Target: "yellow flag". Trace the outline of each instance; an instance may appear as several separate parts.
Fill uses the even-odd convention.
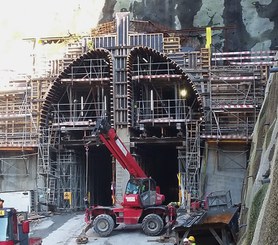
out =
[[[206,27],[206,48],[210,48],[212,41],[212,34],[211,27]]]

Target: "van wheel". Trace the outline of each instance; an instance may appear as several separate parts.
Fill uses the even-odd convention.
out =
[[[113,219],[110,215],[104,214],[100,214],[95,218],[93,222],[93,226],[95,231],[99,236],[104,237],[109,236],[112,231],[113,231],[114,227],[115,224]]]
[[[142,224],[142,228],[145,234],[151,236],[155,236],[160,234],[163,229],[164,225],[162,218],[159,215],[155,214],[149,214],[143,219]]]

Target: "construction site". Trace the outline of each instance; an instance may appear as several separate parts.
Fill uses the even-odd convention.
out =
[[[32,197],[31,211],[56,210],[84,210],[84,197],[88,195],[90,204],[110,205],[121,203],[129,173],[121,167],[106,148],[91,135],[98,118],[106,118],[146,173],[156,180],[166,197],[165,203],[178,202],[186,207],[188,200],[201,200],[209,193],[216,191],[231,192],[232,204],[239,204],[241,200],[241,192],[247,167],[252,134],[256,120],[264,98],[264,92],[270,69],[274,64],[275,50],[227,52],[217,52],[212,44],[211,35],[213,28],[178,31],[170,30],[149,21],[141,21],[131,20],[128,12],[118,12],[114,21],[102,24],[91,30],[91,35],[85,36],[46,37],[39,40],[31,38],[25,40],[34,44],[33,69],[32,74],[23,74],[10,81],[8,86],[1,88],[0,113],[0,189],[1,193],[24,191],[30,192]],[[35,52],[35,44],[46,48],[64,43],[66,49],[61,59],[40,59]],[[191,32],[202,34],[206,38],[206,43],[200,43]],[[221,28],[226,33],[229,29]]]

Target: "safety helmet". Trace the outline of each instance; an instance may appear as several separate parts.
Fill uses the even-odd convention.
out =
[[[183,241],[184,242],[189,242],[188,238],[184,238]]]
[[[191,242],[195,242],[195,237],[193,236],[189,236],[188,240]]]

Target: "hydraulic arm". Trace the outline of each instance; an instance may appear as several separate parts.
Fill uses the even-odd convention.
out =
[[[77,243],[86,243],[88,240],[86,233],[90,228],[94,227],[94,230],[101,236],[108,236],[119,224],[123,223],[127,225],[137,224],[141,223],[143,231],[147,235],[154,236],[160,234],[166,224],[169,226],[174,223],[176,215],[175,207],[162,205],[165,199],[164,195],[160,194],[160,190],[153,179],[148,177],[117,135],[116,132],[104,118],[97,121],[91,136],[97,136],[97,139],[101,140],[121,165],[125,169],[129,172],[132,177],[127,183],[126,189],[123,197],[123,201],[120,206],[108,207],[97,205],[92,206],[86,209],[85,214],[85,219],[88,224],[77,239]]]
[[[146,174],[144,172],[131,154],[127,149],[121,140],[117,135],[116,132],[105,119],[101,119],[97,121],[95,128],[93,131],[93,135],[98,135],[100,139],[106,146],[115,158],[116,158],[123,168],[127,170],[130,174],[132,176],[136,178],[147,178]]]

